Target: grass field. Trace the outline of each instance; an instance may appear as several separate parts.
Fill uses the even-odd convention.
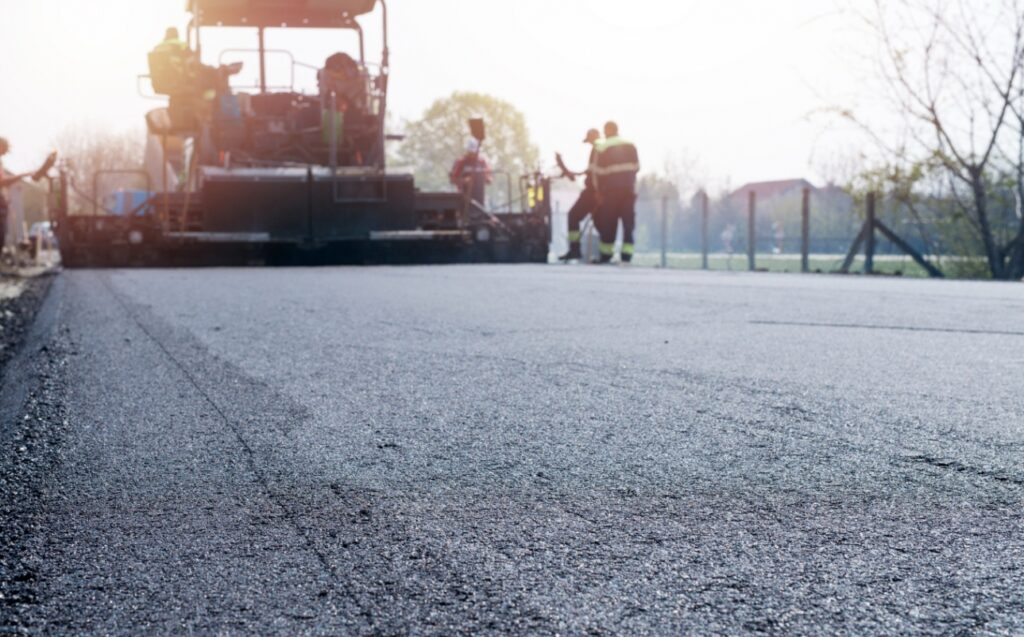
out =
[[[914,277],[926,277],[927,273],[909,257],[885,255],[876,255],[875,260],[875,272],[881,274]],[[800,256],[787,254],[780,255],[759,254],[755,262],[759,271],[800,273]],[[719,271],[747,271],[747,258],[745,254],[734,254],[731,259],[726,254],[710,254],[709,259],[709,269]],[[838,272],[845,255],[813,254],[810,258],[810,267],[813,272],[829,273]],[[694,253],[668,253],[668,268],[677,269],[701,269],[701,255]],[[661,258],[659,253],[639,253],[635,256],[634,264],[645,267],[659,267]],[[864,260],[862,256],[857,258],[850,273],[863,273]]]

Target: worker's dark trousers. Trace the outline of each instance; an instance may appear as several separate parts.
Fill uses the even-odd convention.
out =
[[[569,212],[568,219],[568,238],[571,249],[574,245],[578,247],[581,241],[581,226],[585,218],[589,215],[594,215],[597,208],[597,200],[595,191],[588,188],[581,193],[578,199]]]
[[[631,261],[635,251],[634,239],[635,223],[635,208],[636,196],[632,190],[604,192],[604,200],[596,217],[596,221],[600,237],[600,249],[602,261],[610,261],[614,254],[614,248],[620,221],[623,229],[623,241],[621,255],[622,261],[627,263]]]

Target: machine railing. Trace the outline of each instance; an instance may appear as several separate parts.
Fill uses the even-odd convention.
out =
[[[116,212],[99,203],[100,195],[99,185],[101,177],[115,175],[140,175],[145,178],[146,190],[151,195],[144,202],[134,209],[125,213],[126,217],[134,216],[143,209],[151,204],[152,194],[152,186],[150,174],[144,170],[132,169],[112,169],[96,171],[93,176],[93,188],[92,197],[86,197],[87,201],[92,204],[92,215],[97,217],[100,207],[107,215],[116,215]],[[80,197],[83,193],[78,193]]]
[[[166,102],[168,98],[166,96],[153,93],[147,93],[144,89],[144,81],[149,81],[150,87],[152,87],[152,76],[149,74],[141,74],[136,77],[137,83],[136,87],[138,95],[143,98],[148,100]]]
[[[512,207],[517,201],[520,202],[523,200],[522,191],[520,191],[520,196],[516,198],[513,194],[513,179],[511,173],[504,171],[494,171],[492,174],[496,176],[501,176],[505,178],[506,184],[506,201],[504,204],[495,207],[495,211],[501,211],[509,213],[513,211]]]
[[[231,89],[243,89],[264,90],[285,91],[294,92],[295,80],[295,67],[302,64],[296,61],[293,54],[289,51],[285,49],[265,49],[262,53],[280,54],[287,57],[289,61],[290,76],[288,85],[268,85],[264,86],[260,83],[252,84],[234,85]],[[221,51],[218,57],[218,66],[224,66],[224,58],[229,55],[241,54],[251,54],[260,55],[260,50],[251,48],[229,48]]]

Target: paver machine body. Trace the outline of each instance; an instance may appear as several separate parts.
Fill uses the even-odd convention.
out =
[[[495,214],[458,193],[427,193],[417,190],[412,174],[391,170],[386,161],[389,58],[386,0],[191,0],[187,50],[155,50],[149,58],[152,91],[169,99],[167,107],[151,111],[146,118],[150,139],[158,145],[160,170],[144,173],[148,196],[138,205],[115,211],[93,200],[91,214],[58,213],[57,227],[66,266],[205,264],[260,261],[277,263],[546,262],[550,232],[550,183],[538,174],[521,177],[516,198],[528,203],[518,213]],[[248,52],[259,62],[259,84],[240,91],[229,84],[240,65],[202,65],[203,37],[210,28],[255,29],[257,47]],[[290,52],[265,48],[265,32],[281,29],[341,29],[358,34],[358,53],[336,52],[318,65],[297,62]],[[383,49],[379,63],[366,62],[362,19],[375,14],[383,19]],[[268,78],[268,55],[272,53],[289,59],[292,81],[272,86]],[[295,69],[316,73],[318,91],[300,91],[295,88]],[[95,175],[94,198],[104,176]]]

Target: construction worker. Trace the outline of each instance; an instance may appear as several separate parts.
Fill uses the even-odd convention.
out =
[[[359,63],[348,54],[339,52],[328,57],[323,68],[317,74],[322,108],[321,126],[323,139],[326,144],[331,144],[332,130],[337,147],[343,145],[345,127],[347,114],[352,111],[358,114],[364,111],[364,103],[366,99],[366,86]],[[362,166],[362,157],[353,157],[350,162]]]
[[[568,217],[568,231],[569,251],[558,259],[562,261],[569,261],[582,259],[581,240],[581,227],[584,220],[588,215],[593,217],[597,209],[597,196],[595,185],[594,170],[596,166],[597,152],[597,145],[601,138],[600,133],[597,129],[590,129],[587,133],[583,143],[592,145],[591,151],[585,176],[584,188],[576,202],[570,210]],[[574,178],[582,173],[570,173],[566,175]]]
[[[166,30],[164,39],[154,48],[149,57],[151,75],[156,93],[171,95],[201,95],[204,100],[212,102],[218,94],[230,94],[228,78],[242,71],[242,63],[237,63],[216,67],[203,65],[198,56],[180,36],[177,28],[171,27]]]
[[[467,141],[465,154],[454,163],[450,176],[451,183],[457,187],[459,191],[481,206],[485,206],[486,188],[493,180],[491,168],[485,157],[480,153],[481,147],[480,142],[474,138]]]
[[[209,140],[212,123],[215,118],[225,123],[221,131],[241,128],[241,107],[230,86],[229,78],[242,70],[242,62],[215,67],[202,64],[198,53],[190,49],[188,43],[182,40],[177,28],[171,26],[166,30],[164,38],[148,55],[151,80],[155,93],[169,96],[168,110],[173,128],[185,131],[202,131],[200,146],[204,149],[201,153],[203,157],[213,145]]]
[[[619,223],[622,222],[623,236],[621,263],[631,263],[635,251],[634,236],[637,174],[640,168],[638,154],[635,145],[619,136],[618,124],[610,121],[604,127],[605,139],[597,145],[596,166],[594,170],[598,204],[596,223],[600,237],[601,263],[608,263],[612,261]]]
[[[10,151],[10,145],[7,139],[0,137],[0,254],[6,246],[6,234],[8,223],[9,204],[6,195],[6,189],[19,183],[29,177],[38,182],[45,178],[57,161],[57,152],[51,153],[41,167],[34,173],[24,173],[16,175],[8,174],[3,167],[3,157]]]
[[[5,246],[8,215],[8,204],[6,196],[6,188],[19,182],[22,177],[8,177],[3,167],[3,157],[8,153],[10,148],[9,143],[5,138],[0,137],[0,252]]]
[[[190,51],[188,44],[181,39],[179,31],[176,27],[170,27],[166,29],[164,40],[157,46],[155,50],[160,51],[176,51],[188,55]]]
[[[166,30],[164,38],[153,50],[150,54],[150,73],[157,92],[165,94],[187,92],[186,87],[194,77],[196,72],[194,55],[186,42],[181,39],[178,29],[174,27],[170,27]]]

